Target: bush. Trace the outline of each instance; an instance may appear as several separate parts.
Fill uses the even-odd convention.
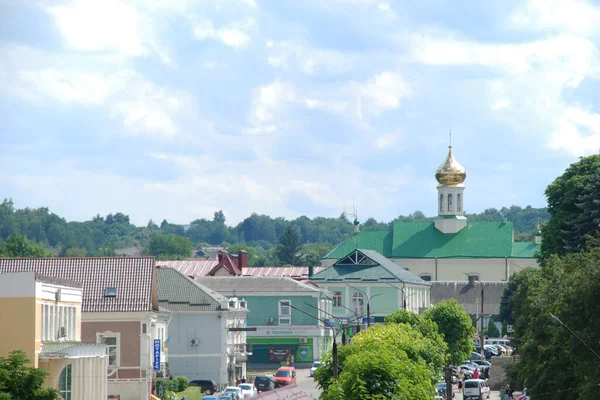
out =
[[[189,386],[189,382],[187,378],[183,376],[178,376],[173,379],[173,390],[177,392],[180,392],[185,390]]]

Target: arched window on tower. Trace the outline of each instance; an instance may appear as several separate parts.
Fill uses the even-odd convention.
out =
[[[458,194],[457,195],[457,201],[456,208],[457,206],[457,211],[460,212],[462,211],[462,197],[460,193]]]
[[[451,192],[449,195],[448,193],[448,210],[449,212],[453,211],[452,196]]]
[[[439,209],[440,212],[444,212],[444,195],[442,194],[440,194]]]

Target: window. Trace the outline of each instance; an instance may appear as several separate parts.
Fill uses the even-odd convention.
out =
[[[432,276],[429,274],[422,274],[424,275],[419,275],[421,276],[419,277],[425,281],[430,281],[432,280]]]
[[[352,296],[352,306],[353,310],[358,316],[362,316],[364,313],[364,306],[365,304],[364,297],[363,293],[359,292],[355,292]]]
[[[460,212],[462,211],[462,196],[459,192],[459,194],[457,194],[457,201],[456,203],[457,211]]]
[[[444,195],[442,194],[440,194],[440,200],[439,202],[440,206],[440,210],[438,211],[443,212],[444,212]]]
[[[279,324],[282,325],[290,325],[291,323],[291,301],[287,300],[280,300],[279,303]]]
[[[49,305],[45,304],[44,306],[43,304],[43,323],[42,332],[42,340],[47,340],[49,336],[49,324],[50,320],[49,313]]]
[[[71,400],[72,398],[71,386],[72,378],[72,367],[70,363],[63,369],[59,377],[59,390],[61,397],[65,400]]]
[[[448,193],[448,211],[452,211],[453,210],[453,206],[452,202],[453,200],[451,192],[449,195]]]
[[[107,345],[107,349],[108,363],[110,367],[120,366],[120,353],[119,349],[120,335],[119,333],[105,332],[101,334],[97,333],[97,342]]]
[[[336,291],[335,293],[334,291],[333,302],[333,306],[336,307],[341,307],[343,303],[342,302],[342,292],[338,291]]]
[[[117,293],[117,288],[115,287],[108,287],[105,289],[104,296],[105,297],[116,297]]]

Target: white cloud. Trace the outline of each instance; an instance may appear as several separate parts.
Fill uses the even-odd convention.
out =
[[[296,97],[293,86],[291,84],[284,82],[274,82],[258,88],[256,97],[253,102],[253,117],[260,122],[270,122],[276,120],[277,116],[279,110],[289,103],[295,101]]]
[[[274,68],[278,68],[296,70],[309,75],[316,74],[339,75],[347,72],[355,68],[357,60],[357,56],[353,54],[348,54],[337,50],[316,48],[307,44],[303,41],[289,40],[284,41],[268,41],[266,46],[270,49],[270,54],[267,59],[268,64]]]
[[[77,50],[94,51],[115,50],[133,56],[143,55],[145,51],[140,34],[140,19],[139,14],[135,8],[122,2],[114,0],[87,0],[83,1],[76,1],[68,5],[52,7],[47,10],[54,16],[59,29],[69,46]]]
[[[211,20],[205,19],[199,19],[194,17],[192,20],[194,25],[193,28],[193,32],[196,39],[201,40],[212,39],[220,41],[226,45],[235,48],[241,48],[247,46],[251,39],[248,31],[251,30],[254,25],[254,21],[251,17],[245,20],[232,23],[227,26],[219,28],[216,28]]]
[[[376,149],[383,150],[391,148],[397,144],[401,136],[400,134],[396,133],[389,133],[391,134],[387,134],[377,137],[374,142],[374,146]]]
[[[355,94],[358,100],[357,107],[357,114],[361,120],[365,112],[378,117],[382,112],[399,108],[402,99],[411,96],[411,91],[409,85],[398,73],[392,72],[383,72],[376,75],[365,83],[355,85]]]
[[[595,113],[588,112],[579,108],[569,107],[563,115],[559,117],[559,121],[556,125],[556,130],[552,139],[550,146],[555,149],[566,149],[575,156],[597,154],[600,152],[600,115]]]
[[[179,132],[172,117],[181,109],[185,95],[178,93],[173,93],[150,82],[146,81],[133,71],[129,70],[123,70],[110,74],[61,70],[51,68],[41,70],[31,71],[27,70],[18,72],[21,98],[41,101],[56,100],[67,105],[80,105],[100,107],[106,108],[110,116],[121,119],[125,128],[124,134],[161,136],[169,138],[175,136]]]
[[[584,1],[576,0],[530,0],[520,5],[510,17],[510,20],[515,27],[541,31],[555,30],[586,34],[597,31],[600,20],[600,9]]]

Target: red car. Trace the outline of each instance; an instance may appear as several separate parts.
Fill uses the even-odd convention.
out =
[[[273,377],[274,382],[276,387],[281,386],[292,384],[296,384],[296,371],[294,367],[280,367],[277,371]]]

